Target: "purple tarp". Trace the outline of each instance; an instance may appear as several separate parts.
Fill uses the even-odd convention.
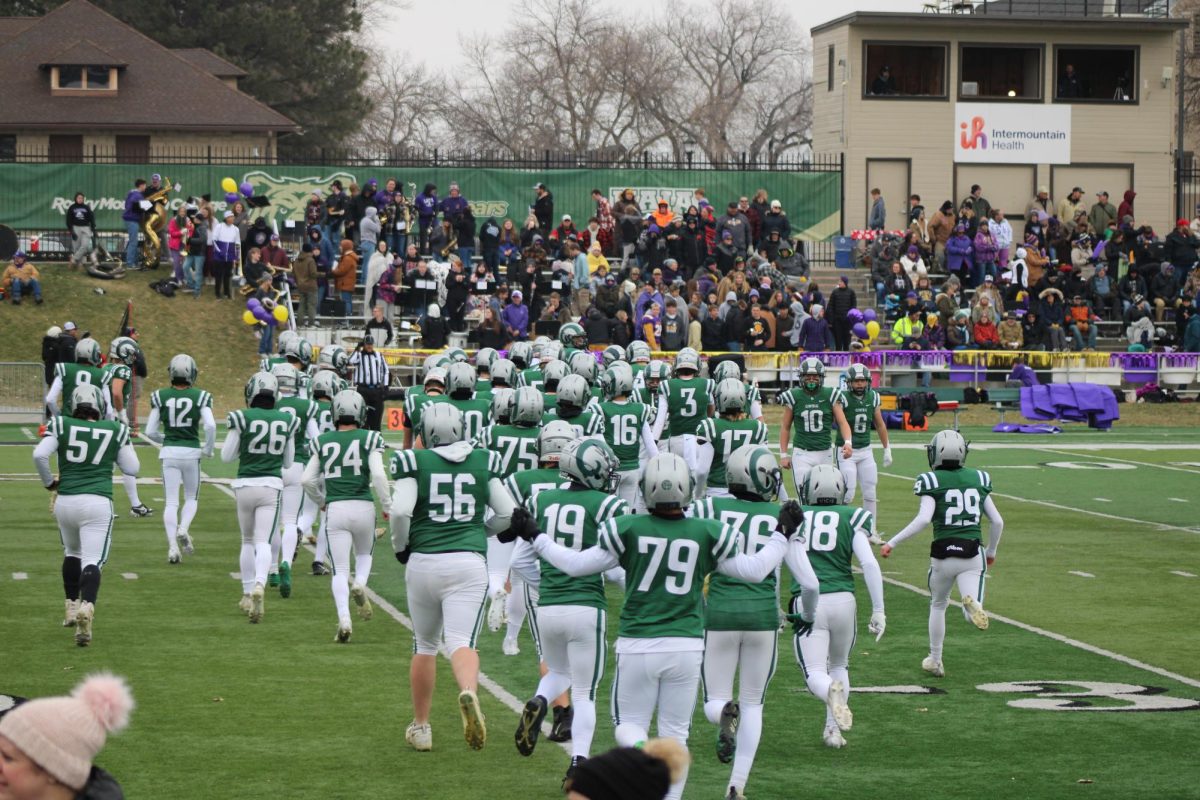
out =
[[[1031,420],[1059,420],[1085,422],[1091,427],[1099,429],[1110,429],[1114,420],[1119,419],[1119,411],[1115,395],[1110,387],[1098,384],[1082,383],[1048,384],[1022,388],[1020,393],[1022,415]]]

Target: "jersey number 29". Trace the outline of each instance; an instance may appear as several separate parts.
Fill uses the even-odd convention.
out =
[[[964,490],[950,489],[945,492],[944,498],[946,505],[944,524],[948,527],[970,527],[980,523],[981,499],[978,490],[973,488],[969,488]]]

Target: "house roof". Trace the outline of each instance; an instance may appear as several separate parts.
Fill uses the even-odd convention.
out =
[[[1057,14],[1010,14],[1006,13],[942,14],[899,12],[874,12],[858,11],[812,27],[810,35],[845,26],[866,25],[933,28],[941,29],[952,27],[963,33],[980,26],[1021,28],[1033,34],[1049,25],[1068,25],[1075,29],[1111,30],[1115,33],[1142,32],[1170,33],[1189,25],[1188,20],[1175,18],[1156,18],[1140,16],[1098,16],[1086,17]]]
[[[11,24],[11,18],[0,20],[0,34],[16,31],[6,39],[0,39],[0,100],[0,108],[5,108],[0,127],[7,129],[51,128],[91,130],[127,130],[258,131],[297,132],[296,123],[247,94],[231,87],[209,70],[158,43],[85,0],[70,0],[42,17],[31,19],[28,25]],[[111,59],[127,62],[121,74],[118,91],[101,96],[52,96],[48,71],[37,66],[55,61],[44,54],[65,51],[104,53],[110,66]]]
[[[36,22],[36,18],[26,17],[0,17],[0,43],[22,32]]]
[[[176,48],[172,52],[196,66],[219,78],[239,78],[247,76],[247,72],[209,50],[204,48]]]
[[[67,42],[55,52],[43,58],[38,66],[93,66],[124,67],[129,66],[127,62],[105,50],[88,39]]]

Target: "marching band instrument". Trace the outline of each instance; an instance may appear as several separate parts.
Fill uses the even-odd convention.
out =
[[[164,230],[167,222],[167,201],[172,185],[169,179],[164,177],[163,184],[159,190],[152,193],[144,198],[144,202],[151,204],[151,207],[144,216],[141,227],[144,238],[141,255],[141,263],[144,268],[156,268],[159,262],[162,252],[162,241],[160,233]]]

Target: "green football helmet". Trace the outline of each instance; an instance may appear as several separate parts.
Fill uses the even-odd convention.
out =
[[[571,371],[574,374],[583,377],[589,386],[595,384],[597,378],[598,366],[593,354],[589,351],[578,351],[572,354],[568,363]]]
[[[956,469],[964,467],[969,450],[969,444],[959,432],[952,430],[942,430],[935,434],[930,443],[926,448],[929,466],[933,469]]]
[[[573,482],[594,490],[612,494],[616,489],[620,479],[619,472],[620,462],[606,442],[599,437],[587,437],[569,441],[559,458],[560,475]]]
[[[455,406],[445,402],[426,404],[421,415],[421,437],[426,449],[453,444],[462,441],[464,434],[464,421],[462,411]]]
[[[569,405],[582,409],[587,405],[591,397],[590,388],[586,380],[578,374],[565,375],[559,382],[556,391],[557,402],[558,406]]]
[[[77,363],[85,364],[98,367],[102,362],[102,354],[99,344],[96,340],[89,337],[78,341],[75,348],[75,359]]]
[[[515,364],[518,369],[523,370],[529,367],[533,357],[532,346],[527,342],[515,342],[510,347],[508,353],[509,359]]]
[[[77,385],[73,390],[70,397],[73,418],[84,418],[88,416],[94,416],[97,420],[103,417],[105,406],[102,392],[98,386],[89,383]]]
[[[640,487],[645,505],[650,510],[665,511],[683,509],[691,502],[694,489],[694,476],[683,458],[671,453],[661,452],[647,462],[640,481]]]
[[[614,344],[606,347],[602,353],[602,366],[606,368],[617,362],[622,362],[626,360],[626,352],[624,348],[619,345]]]
[[[745,386],[740,379],[726,378],[717,383],[714,393],[714,404],[718,414],[735,413],[745,412],[747,403],[747,395]]]
[[[729,492],[748,494],[759,497],[766,501],[774,500],[778,494],[782,479],[781,469],[775,456],[766,445],[747,445],[735,449],[728,457],[726,464],[726,481]]]
[[[527,427],[534,427],[540,424],[544,413],[544,401],[542,393],[534,387],[527,386],[516,389],[511,396],[509,402],[509,424]]]
[[[110,363],[115,363],[117,362],[132,366],[136,363],[139,350],[137,342],[129,337],[123,336],[113,339],[110,345],[109,356]]]
[[[561,420],[553,420],[542,427],[538,436],[539,462],[544,463],[558,460],[560,455],[576,438],[574,427],[568,422]]]
[[[338,392],[342,390],[344,383],[333,371],[327,370],[322,370],[314,375],[311,385],[311,393],[314,398],[319,398],[332,399]]]
[[[819,359],[812,357],[807,357],[800,362],[799,369],[801,377],[801,382],[804,389],[811,393],[817,392],[823,386],[825,371],[825,366]]]
[[[286,396],[294,396],[298,391],[300,383],[300,376],[298,370],[292,365],[288,363],[280,363],[272,366],[270,373],[276,380],[279,392]]]
[[[847,371],[846,376],[847,384],[852,392],[858,396],[864,396],[871,383],[871,376],[870,371],[864,364],[856,363],[851,365]]]
[[[844,478],[838,468],[830,464],[821,464],[813,467],[809,472],[802,488],[802,502],[807,505],[837,505],[843,503],[846,490]]]
[[[513,388],[516,381],[516,368],[514,362],[506,358],[498,358],[490,364],[489,375],[493,389],[501,387],[509,387]]]
[[[195,383],[198,373],[196,362],[189,354],[178,354],[169,361],[168,370],[169,379],[173,383],[185,383],[190,386]]]
[[[336,393],[332,399],[332,416],[335,424],[348,424],[347,420],[360,427],[365,424],[367,412],[366,404],[362,396],[356,390],[346,389]]]
[[[244,393],[247,406],[251,405],[254,399],[261,395],[268,395],[276,399],[279,395],[279,388],[277,380],[271,373],[261,371],[254,374],[246,383]]]
[[[494,348],[484,347],[477,351],[475,358],[475,366],[477,371],[481,374],[486,372],[490,374],[491,367],[499,357],[498,353]]]
[[[622,396],[628,396],[633,390],[633,376],[631,367],[628,363],[621,361],[615,361],[600,375],[600,385],[606,398],[611,399]]]

